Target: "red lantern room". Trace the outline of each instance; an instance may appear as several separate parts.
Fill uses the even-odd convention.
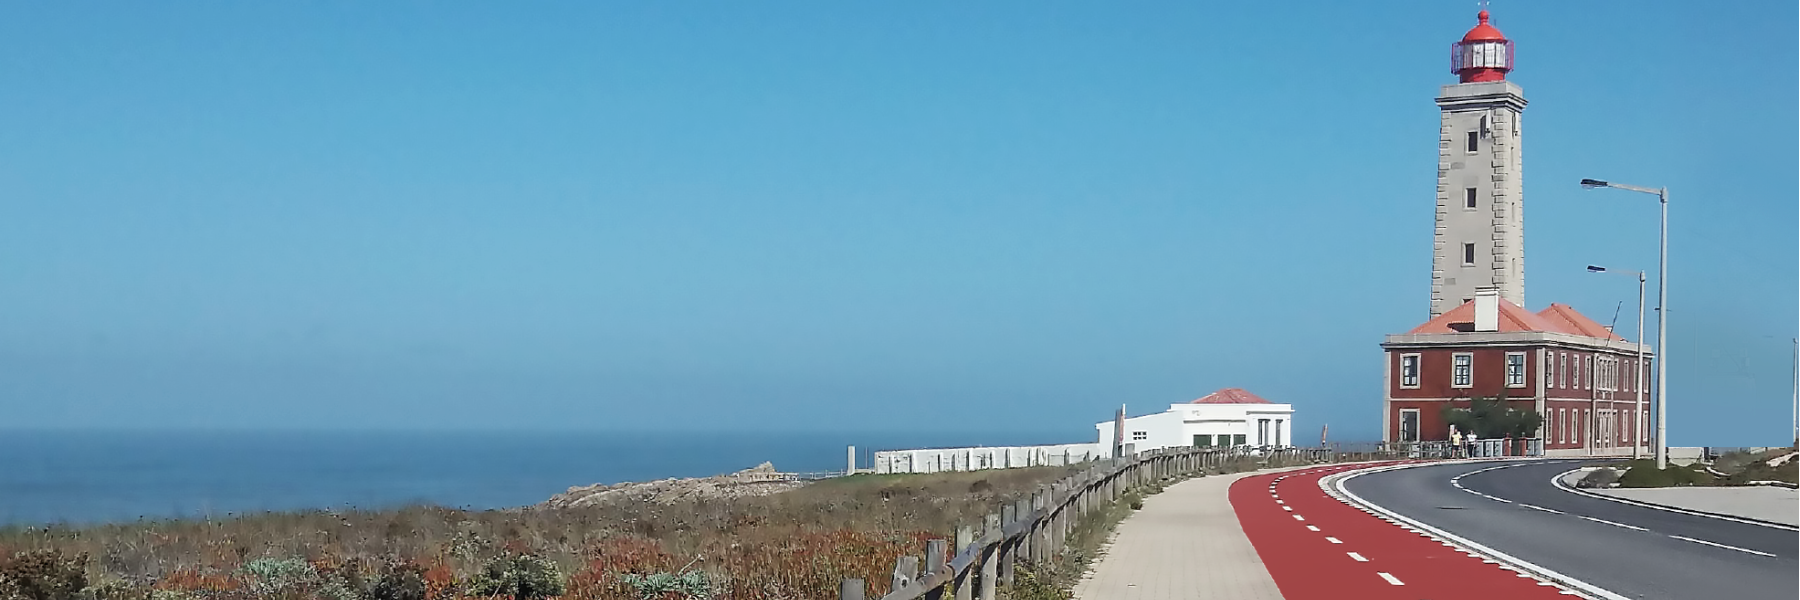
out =
[[[1464,36],[1461,41],[1453,44],[1451,57],[1452,69],[1462,83],[1503,81],[1507,72],[1513,70],[1513,42],[1509,40],[1496,28],[1489,24],[1489,14],[1485,9],[1478,13],[1479,23]]]

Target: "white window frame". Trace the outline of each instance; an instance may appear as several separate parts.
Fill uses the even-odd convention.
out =
[[[1479,193],[1478,188],[1472,187],[1464,187],[1464,193],[1463,204],[1464,210],[1474,211],[1479,209]]]
[[[1148,431],[1132,431],[1131,434],[1132,441],[1146,441],[1148,438]]]
[[[1400,389],[1419,389],[1420,385],[1422,362],[1422,356],[1418,353],[1400,354]],[[1407,369],[1410,359],[1412,369],[1411,382],[1409,385]]]
[[[1592,390],[1594,386],[1594,359],[1592,355],[1588,355],[1584,361],[1586,376],[1583,381],[1586,386],[1582,389]]]
[[[1554,353],[1548,352],[1542,352],[1543,357],[1541,371],[1543,378],[1545,388],[1554,388],[1555,380],[1554,357]]]
[[[1396,425],[1396,438],[1401,442],[1407,442],[1405,435],[1406,431],[1404,425],[1406,422],[1405,415],[1410,412],[1415,415],[1413,421],[1416,427],[1414,433],[1415,439],[1410,441],[1418,441],[1422,440],[1422,419],[1419,415],[1422,410],[1415,408],[1402,408],[1398,410]]]
[[[1466,352],[1452,353],[1452,368],[1451,387],[1460,389],[1473,387],[1473,353]],[[1466,380],[1459,384],[1458,381],[1458,367],[1466,367]],[[1466,364],[1459,365],[1458,361],[1466,359]]]
[[[1505,388],[1522,388],[1526,387],[1528,379],[1527,357],[1525,352],[1506,352],[1505,357]],[[1515,356],[1517,360],[1517,374],[1513,372]]]
[[[1557,352],[1559,366],[1557,370],[1558,378],[1556,388],[1561,389],[1566,389],[1568,378],[1568,358],[1567,353],[1563,352]]]
[[[1478,260],[1476,249],[1476,244],[1472,242],[1465,242],[1462,246],[1462,255],[1461,257],[1463,266],[1473,266],[1477,264]]]
[[[1559,416],[1557,418],[1560,428],[1558,436],[1558,443],[1561,444],[1567,443],[1569,436],[1569,426],[1567,408],[1558,408],[1557,411]]]

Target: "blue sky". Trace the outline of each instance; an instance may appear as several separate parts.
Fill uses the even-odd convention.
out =
[[[14,4],[10,3],[0,16],[0,427],[897,430],[1057,431],[1080,439],[1121,402],[1141,413],[1230,385],[1298,406],[1298,432],[1329,424],[1337,440],[1378,436],[1381,338],[1427,317],[1438,87],[1449,82],[1446,47],[1474,24],[1475,2],[531,3],[398,2]],[[1584,274],[1586,263],[1655,270],[1657,214],[1652,198],[1576,187],[1582,176],[1672,188],[1671,441],[1686,445],[1783,443],[1790,415],[1790,340],[1796,329],[1796,7],[1790,3],[1495,2],[1493,22],[1518,43],[1517,81],[1531,102],[1524,119],[1528,305],[1568,302],[1597,319],[1631,333],[1636,290],[1628,278]]]

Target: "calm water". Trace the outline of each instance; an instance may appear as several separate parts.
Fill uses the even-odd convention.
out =
[[[238,433],[0,432],[0,523],[98,522],[312,508],[375,508],[415,503],[482,509],[535,504],[574,485],[710,475],[751,467],[766,460],[785,472],[840,470],[845,464],[845,445],[858,445],[860,466],[870,466],[872,449],[968,445],[997,445],[1081,441],[1068,434],[804,434],[778,435],[566,433]]]

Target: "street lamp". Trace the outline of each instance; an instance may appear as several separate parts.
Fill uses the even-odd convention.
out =
[[[1586,270],[1595,273],[1604,273],[1608,272],[1627,275],[1635,275],[1639,283],[1638,314],[1637,324],[1638,332],[1635,341],[1637,348],[1636,365],[1633,370],[1636,375],[1634,389],[1636,394],[1635,407],[1635,420],[1633,434],[1633,449],[1632,456],[1634,460],[1641,459],[1642,438],[1645,428],[1643,385],[1644,379],[1642,367],[1644,358],[1643,338],[1646,277],[1644,271],[1631,271],[1609,270],[1604,267],[1589,265]]]
[[[1668,311],[1666,303],[1668,194],[1667,188],[1648,188],[1593,179],[1581,179],[1580,186],[1591,189],[1608,187],[1658,196],[1661,209],[1658,315],[1658,327],[1656,393],[1657,432],[1656,437],[1656,462],[1658,470],[1667,468],[1667,445],[1666,430],[1668,409],[1666,396],[1668,384],[1666,380],[1667,351],[1666,342],[1666,322]]]

